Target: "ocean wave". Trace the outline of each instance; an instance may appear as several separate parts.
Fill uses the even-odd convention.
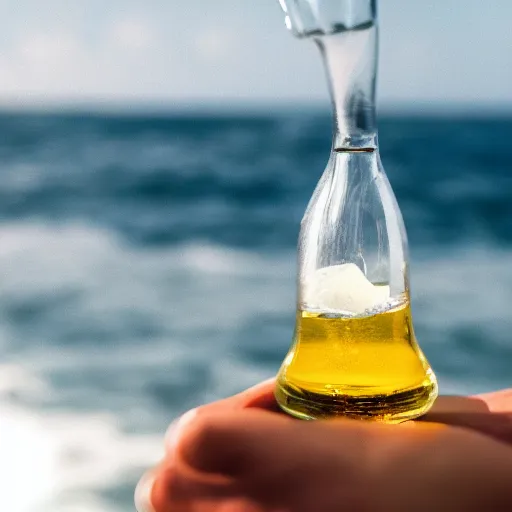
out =
[[[123,432],[116,417],[112,414],[39,411],[20,406],[12,396],[34,392],[28,388],[38,379],[23,368],[12,366],[0,366],[0,475],[2,482],[2,503],[5,508],[13,512],[48,512],[56,510],[68,512],[91,510],[118,511],[127,510],[130,504],[127,496],[117,504],[101,494],[124,481],[132,482],[147,466],[155,463],[162,448],[161,436],[129,433]],[[40,381],[39,385],[47,392],[51,392],[46,382]]]

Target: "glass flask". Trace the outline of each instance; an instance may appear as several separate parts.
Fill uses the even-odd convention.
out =
[[[279,406],[289,414],[302,419],[314,419],[337,416],[388,422],[400,422],[424,415],[432,405],[438,393],[436,378],[416,340],[411,317],[406,233],[400,210],[380,160],[376,125],[375,96],[378,37],[376,0],[281,0],[288,28],[298,36],[313,39],[319,47],[327,72],[334,113],[334,134],[331,155],[302,220],[298,248],[299,263],[296,326],[292,345],[279,371],[275,393]]]

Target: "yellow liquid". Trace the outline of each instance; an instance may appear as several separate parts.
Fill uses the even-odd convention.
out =
[[[435,376],[416,341],[412,327],[410,307],[408,301],[392,309],[368,316],[356,317],[331,316],[303,311],[298,312],[294,343],[281,368],[276,389],[276,397],[281,408],[290,414],[303,419],[313,419],[336,416],[344,416],[390,422],[400,422],[420,416],[427,412],[437,396],[437,384]]]

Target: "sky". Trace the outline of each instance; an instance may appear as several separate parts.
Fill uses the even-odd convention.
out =
[[[171,108],[182,105],[271,104],[323,104],[328,98],[325,78],[315,46],[309,41],[295,39],[284,27],[284,17],[277,0],[54,0],[0,0],[0,106],[63,105],[89,103],[99,105],[138,105],[157,104]],[[379,104],[390,108],[453,107],[512,109],[512,0],[380,0],[380,58],[378,88]]]

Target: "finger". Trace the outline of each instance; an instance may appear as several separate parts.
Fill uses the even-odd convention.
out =
[[[468,429],[507,443],[512,443],[512,413],[494,412],[505,408],[505,402],[512,397],[512,393],[509,391],[471,397],[454,396],[440,397],[426,416],[421,419],[420,423],[436,423]]]
[[[478,397],[454,396],[439,396],[428,413],[421,420],[428,420],[442,414],[443,415],[447,414],[474,413],[485,413],[489,411],[489,408],[485,401]]]
[[[165,448],[167,454],[171,454],[183,432],[199,417],[208,414],[240,410],[248,408],[256,408],[276,412],[281,412],[274,397],[275,378],[271,378],[248,389],[238,394],[228,398],[190,410],[170,425],[165,436]]]
[[[155,484],[155,481],[159,474],[159,468],[156,468],[144,474],[137,484],[134,495],[135,507],[137,512],[156,512],[153,504],[152,495]]]
[[[205,406],[202,408],[207,411],[218,410],[253,408],[257,408],[277,410],[277,404],[274,397],[275,377],[273,377],[233,396]]]
[[[485,403],[491,412],[506,413],[512,414],[512,389],[506,389],[504,390],[482,394],[476,397]]]
[[[474,431],[485,435],[506,443],[512,444],[512,414],[494,413],[466,413],[462,412],[456,413],[444,412],[446,413],[438,413],[430,416],[426,423],[433,422]]]
[[[135,505],[137,512],[190,512],[201,505],[200,511],[218,510],[208,507],[220,501],[235,499],[238,495],[233,480],[217,475],[202,474],[191,468],[181,465],[180,469],[174,462],[167,460],[163,461],[155,468],[147,472],[140,480],[135,491]],[[233,510],[246,510],[241,508]]]
[[[237,497],[237,492],[231,480],[213,475],[202,475],[189,468],[183,468],[179,470],[174,464],[160,469],[153,481],[149,496],[151,507],[148,512],[187,512],[198,511],[205,512],[218,510],[217,506],[221,502],[231,501]]]
[[[182,435],[177,449],[180,460],[190,467],[200,472],[218,474],[231,477],[237,477],[252,471],[258,471],[261,466],[268,468],[269,460],[274,460],[278,450],[281,462],[286,460],[296,449],[291,447],[290,436],[294,430],[290,426],[299,423],[285,416],[273,415],[259,410],[247,410],[242,412],[206,415],[196,420]],[[273,470],[278,469],[274,465]]]
[[[233,478],[239,478],[264,473],[269,475],[281,472],[300,461],[300,465],[306,467],[309,463],[328,459],[332,454],[332,447],[345,445],[352,456],[365,446],[359,440],[368,438],[376,431],[385,435],[403,436],[390,426],[372,424],[346,419],[325,420],[313,422],[297,421],[290,416],[270,414],[264,410],[248,409],[240,412],[204,416],[183,433],[178,446],[176,455],[178,462],[193,468],[198,472],[218,474]],[[357,440],[353,447],[352,440]]]
[[[489,412],[504,413],[512,413],[512,389],[506,389],[504,390],[467,397],[463,396],[442,396],[438,398],[429,412],[423,419],[429,419],[440,415],[468,413],[485,413]]]

